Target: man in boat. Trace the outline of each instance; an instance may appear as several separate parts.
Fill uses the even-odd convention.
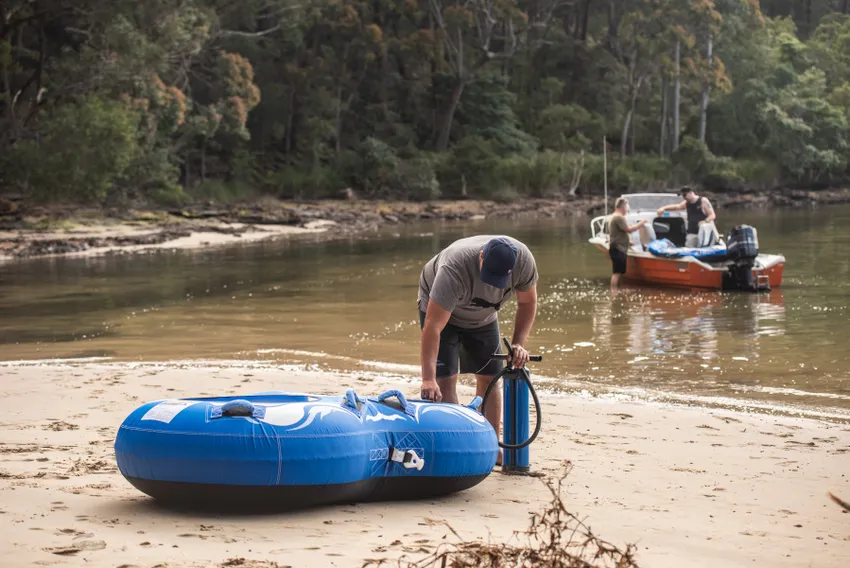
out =
[[[687,232],[685,246],[691,248],[698,248],[712,245],[714,240],[708,237],[717,231],[713,224],[717,216],[708,198],[698,196],[691,186],[685,186],[679,191],[684,199],[680,204],[662,206],[656,213],[659,217],[666,211],[676,211],[687,210]],[[705,237],[701,238],[701,229]]]
[[[615,201],[615,210],[610,219],[608,227],[609,241],[609,256],[612,262],[612,275],[610,283],[611,290],[617,290],[621,276],[626,273],[627,266],[628,252],[631,244],[630,239],[630,233],[638,230],[648,222],[644,219],[633,225],[629,226],[625,217],[628,212],[628,202],[626,198],[620,197]]]
[[[503,368],[503,361],[490,359],[492,354],[501,352],[498,312],[516,292],[517,303],[511,355],[513,366],[521,367],[528,361],[529,355],[525,345],[535,319],[537,303],[536,284],[538,276],[535,260],[526,245],[511,237],[480,235],[457,240],[427,262],[420,274],[418,300],[421,332],[421,397],[428,400],[458,403],[456,383],[458,373],[473,373],[476,377],[476,394],[482,397],[495,375]],[[483,412],[498,434],[501,420],[501,391],[493,389]]]

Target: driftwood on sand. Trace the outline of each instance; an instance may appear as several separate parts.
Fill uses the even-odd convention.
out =
[[[525,531],[515,533],[516,544],[487,542],[480,540],[467,541],[447,523],[444,524],[459,542],[441,545],[426,557],[416,560],[403,557],[394,562],[387,559],[370,559],[364,563],[363,568],[394,565],[400,568],[505,568],[637,568],[635,546],[631,544],[622,549],[595,536],[586,524],[574,514],[568,511],[562,497],[563,484],[571,468],[568,464],[557,483],[548,480],[544,481],[552,496],[550,503],[543,511],[532,515],[529,528]]]
[[[850,513],[850,503],[844,501],[840,499],[831,493],[827,493],[831,500],[832,500],[846,511]]]

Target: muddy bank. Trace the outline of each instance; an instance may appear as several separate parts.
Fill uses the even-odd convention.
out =
[[[78,209],[35,208],[0,217],[0,259],[8,260],[49,255],[94,254],[109,252],[130,252],[166,248],[193,248],[259,240],[270,238],[309,236],[313,239],[331,239],[355,233],[364,233],[385,226],[428,220],[446,221],[494,218],[517,218],[585,215],[593,203],[590,199],[552,200],[539,199],[507,204],[485,201],[415,203],[360,201],[327,201],[304,203],[282,202],[271,198],[248,204],[222,205],[207,204],[162,211],[105,211]]]
[[[604,202],[599,196],[574,198],[530,199],[509,203],[476,200],[418,203],[404,202],[348,201],[288,202],[265,198],[249,203],[218,205],[210,203],[165,210],[116,210],[30,207],[17,203],[0,211],[0,261],[52,255],[82,255],[139,252],[166,248],[177,249],[205,247],[285,237],[289,238],[308,237],[314,240],[327,240],[355,234],[364,235],[381,227],[421,221],[446,221],[496,218],[509,219],[598,215],[604,212]],[[850,203],[850,188],[813,191],[787,189],[767,192],[714,193],[701,191],[718,209],[784,207],[802,208]],[[618,193],[609,194],[609,212]]]

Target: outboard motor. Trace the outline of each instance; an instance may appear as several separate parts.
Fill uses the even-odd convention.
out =
[[[748,225],[741,225],[732,228],[729,232],[726,239],[727,253],[727,259],[733,262],[729,265],[729,277],[733,286],[738,289],[752,291],[756,291],[762,287],[755,283],[752,272],[758,252],[758,238],[756,229]]]

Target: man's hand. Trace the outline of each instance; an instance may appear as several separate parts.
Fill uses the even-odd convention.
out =
[[[644,225],[648,224],[649,221],[646,219],[644,219],[638,222],[639,226],[644,226]]]
[[[434,402],[440,402],[442,399],[442,394],[436,380],[433,379],[429,380],[423,380],[421,388],[421,399],[430,400]]]
[[[666,208],[665,207],[661,207],[656,211],[656,215],[661,217],[666,210]]]
[[[517,344],[512,345],[512,354],[511,361],[512,365],[516,368],[520,368],[524,366],[529,360],[529,354],[527,350],[522,346]]]

